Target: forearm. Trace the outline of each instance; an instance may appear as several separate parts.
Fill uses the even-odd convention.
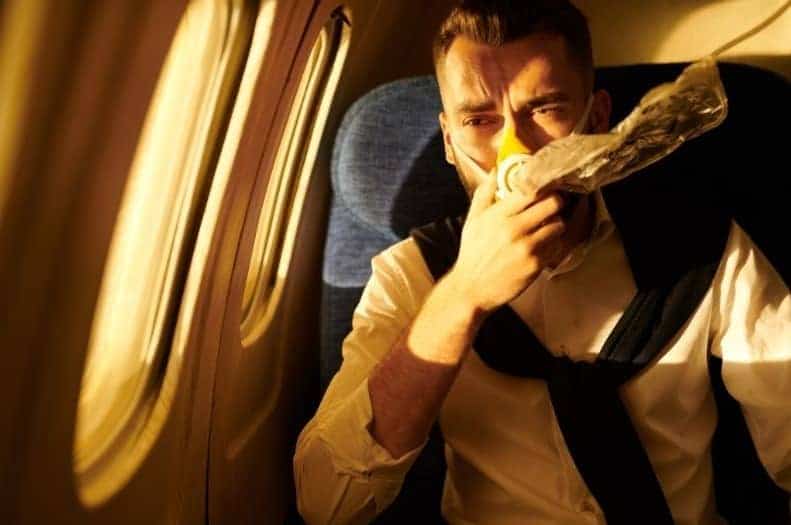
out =
[[[368,384],[373,414],[371,434],[396,459],[421,444],[425,439],[471,345],[483,316],[482,311],[464,299],[452,276],[448,275],[434,287],[412,324],[370,375]]]

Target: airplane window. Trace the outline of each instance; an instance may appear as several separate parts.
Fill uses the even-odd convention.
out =
[[[347,49],[350,33],[348,19],[343,11],[338,10],[324,27],[314,43],[297,88],[273,167],[263,204],[243,297],[241,332],[243,345],[249,346],[268,325],[268,320],[274,313],[295,245],[295,236],[302,209],[302,204],[314,170],[316,155]]]
[[[175,322],[209,177],[217,158],[255,23],[255,8],[247,0],[191,0],[185,9],[155,89],[129,175],[108,256],[94,318],[80,394],[73,451],[75,472],[81,499],[88,505],[97,505],[113,494],[139,464],[157,433],[146,427],[155,406],[161,411],[160,389],[168,367]]]

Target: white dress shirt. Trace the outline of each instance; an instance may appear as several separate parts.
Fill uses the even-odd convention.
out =
[[[725,387],[741,405],[761,460],[776,483],[791,491],[791,293],[777,273],[740,227],[734,223],[717,273],[703,301],[656,362],[622,386],[622,398],[649,457],[677,524],[720,524],[715,507],[709,444],[717,421],[707,366],[708,351],[722,358]],[[450,524],[604,524],[604,516],[576,469],[556,421],[545,381],[507,376],[488,368],[473,351],[469,353],[441,409],[439,420],[446,443],[447,472],[442,503],[443,516]],[[415,242],[408,238],[373,258],[373,272],[354,314],[352,331],[344,341],[342,367],[332,381],[318,411],[299,436],[294,465],[299,510],[308,523],[367,523],[393,500],[421,447],[395,459],[373,439],[368,430],[373,415],[366,380],[372,368],[389,350],[418,311],[434,283]],[[577,360],[594,360],[636,291],[624,249],[600,193],[595,193],[596,219],[591,241],[577,248],[556,270],[546,271],[510,304],[550,352]]]

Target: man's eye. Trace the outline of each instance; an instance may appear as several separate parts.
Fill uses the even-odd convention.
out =
[[[563,107],[556,105],[550,106],[542,106],[535,109],[534,113],[538,114],[547,115],[561,114]]]
[[[466,126],[479,127],[487,125],[493,123],[492,119],[485,118],[479,117],[472,117],[474,118],[469,118],[464,121],[464,125]]]

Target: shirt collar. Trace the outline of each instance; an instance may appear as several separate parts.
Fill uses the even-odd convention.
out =
[[[583,242],[572,250],[566,258],[554,269],[547,268],[549,278],[571,271],[578,267],[592,248],[607,239],[614,231],[615,225],[609,212],[600,189],[596,189],[591,195],[591,203],[594,207],[594,223],[590,235],[587,240]]]

